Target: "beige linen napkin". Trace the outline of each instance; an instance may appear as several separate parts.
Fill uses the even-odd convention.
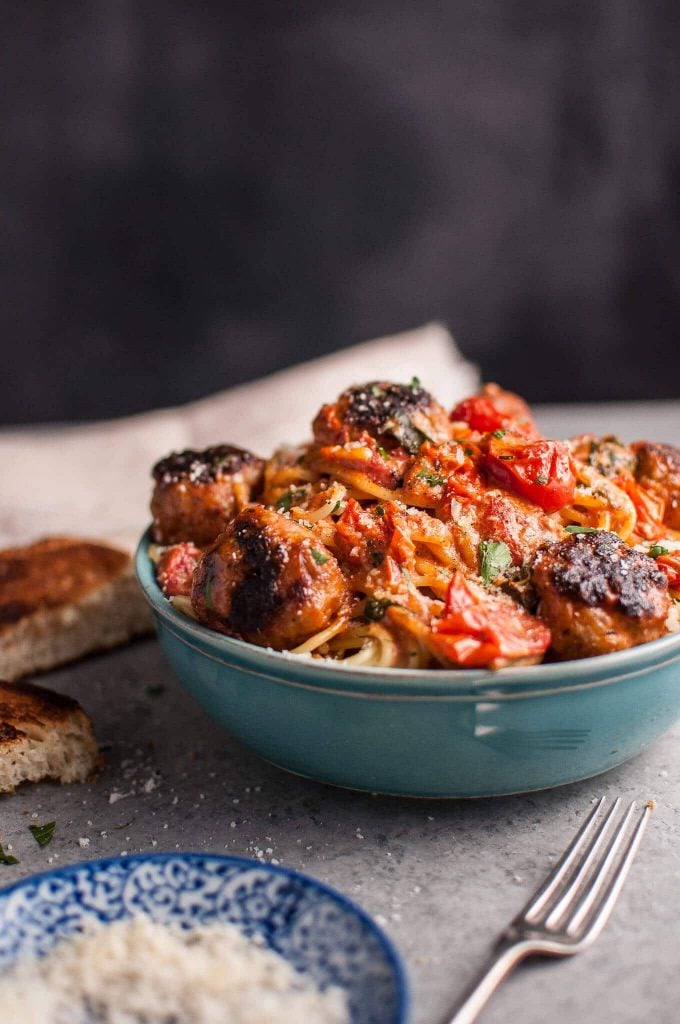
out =
[[[220,443],[232,443],[266,456],[283,443],[298,443],[310,437],[310,423],[319,407],[350,385],[380,379],[409,382],[414,375],[446,406],[478,387],[477,370],[462,358],[447,330],[435,323],[413,331],[364,343],[187,405],[116,420],[84,425],[0,431],[0,546],[24,543],[52,533],[108,538],[132,547],[149,521],[150,467],[169,451]]]

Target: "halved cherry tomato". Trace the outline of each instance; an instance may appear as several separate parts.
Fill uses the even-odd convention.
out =
[[[529,407],[524,400],[514,393],[506,391],[493,384],[486,384],[480,394],[469,397],[459,403],[453,410],[450,416],[451,421],[460,420],[466,422],[472,430],[482,433],[486,433],[501,429],[507,429],[525,437],[538,438],[540,434],[533,421]]]
[[[575,490],[576,478],[571,462],[569,449],[567,443],[550,440],[529,441],[509,434],[499,438],[491,435],[485,443],[481,462],[493,480],[515,493],[539,506],[548,513],[557,511],[573,499]]]
[[[507,418],[496,408],[491,400],[482,396],[472,396],[460,402],[453,410],[450,417],[451,421],[464,421],[474,430],[484,433],[491,432],[505,427]]]
[[[449,585],[443,617],[433,626],[430,642],[434,652],[453,664],[468,668],[487,667],[496,668],[516,660],[539,660],[550,645],[551,633],[544,623],[527,612],[510,598],[498,593],[493,593],[457,572]]]

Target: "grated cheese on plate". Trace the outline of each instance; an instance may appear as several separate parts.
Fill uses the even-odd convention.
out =
[[[233,925],[218,922],[188,931],[156,923],[142,916],[103,925],[98,924],[71,938],[64,939],[42,959],[24,958],[0,976],[0,1001],[4,1019],[30,1024],[165,1024],[170,1020],[195,1024],[279,1024],[285,1020],[315,1024],[350,1024],[344,991],[333,987],[321,993],[309,978],[293,969],[280,955],[243,936]]]

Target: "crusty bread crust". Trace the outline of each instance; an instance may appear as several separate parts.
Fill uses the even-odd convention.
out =
[[[110,546],[69,538],[50,538],[26,547],[0,551],[0,677],[11,681],[36,672],[44,671],[97,650],[111,648],[152,630],[152,622],[149,610],[134,576],[131,559],[128,554]]]
[[[48,778],[67,783],[85,780],[97,767],[99,755],[90,720],[77,701],[44,688],[25,683],[10,684],[0,681],[0,792],[13,791],[22,781],[37,781]]]

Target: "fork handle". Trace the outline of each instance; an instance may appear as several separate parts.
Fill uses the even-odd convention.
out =
[[[472,1024],[494,991],[515,966],[536,949],[535,944],[526,940],[508,940],[497,948],[489,963],[463,998],[453,1016],[446,1019],[442,1024]]]

